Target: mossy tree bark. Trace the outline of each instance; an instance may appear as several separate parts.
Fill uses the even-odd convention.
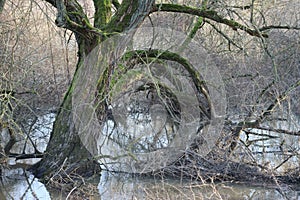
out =
[[[109,0],[95,0],[93,1],[96,8],[94,25],[91,25],[87,17],[79,3],[75,0],[66,1],[56,0],[47,0],[47,2],[57,8],[57,17],[56,22],[57,26],[66,28],[74,32],[79,49],[78,52],[78,61],[74,77],[57,115],[46,152],[42,160],[35,165],[31,169],[36,176],[47,180],[57,175],[61,177],[73,173],[82,176],[89,176],[100,170],[99,164],[95,161],[87,150],[82,144],[78,135],[72,116],[72,100],[73,90],[76,85],[81,83],[76,73],[80,67],[83,67],[83,60],[92,50],[96,46],[114,34],[129,30],[138,26],[149,13],[154,4],[154,0],[147,0],[143,1],[137,0],[124,0],[120,5],[113,1]],[[111,11],[112,5],[119,8],[113,17]]]

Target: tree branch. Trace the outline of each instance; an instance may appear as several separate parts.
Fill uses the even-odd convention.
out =
[[[284,26],[276,25],[278,26],[274,25],[269,25],[271,26],[267,26],[257,29],[260,31],[264,31],[272,29],[287,29],[300,30],[300,27],[294,26]]]
[[[83,9],[79,3],[75,0],[70,0],[66,1],[60,0],[44,0],[49,3],[56,8],[57,8],[57,16],[55,22],[58,27],[63,27],[74,32],[75,33],[88,40],[94,40],[95,37],[100,36],[104,36],[103,32],[102,31],[98,29],[93,27],[90,23]]]
[[[11,153],[7,155],[10,157],[15,158],[16,158],[16,160],[24,159],[37,158],[41,158],[45,155],[43,153],[39,153],[27,154],[23,154]]]
[[[158,4],[153,7],[153,8],[152,12],[163,11],[168,12],[187,13],[185,14],[197,15],[197,16],[206,18],[214,21],[218,23],[224,24],[232,28],[235,30],[239,29],[248,33],[249,35],[259,37],[263,37],[267,38],[269,36],[268,35],[257,30],[254,30],[247,27],[233,20],[230,20],[223,17],[219,15],[216,11],[203,9],[183,5],[173,4]]]
[[[198,92],[204,95],[207,101],[209,107],[207,110],[207,107],[199,103],[199,107],[203,113],[207,116],[208,119],[211,119],[212,117],[211,112],[213,108],[213,104],[211,99],[205,82],[197,70],[195,70],[193,66],[189,63],[189,61],[177,54],[169,51],[165,51],[154,49],[152,49],[147,51],[143,50],[137,50],[128,52],[124,55],[124,59],[128,60],[133,59],[139,59],[143,61],[145,61],[142,59],[153,58],[174,61],[181,64],[189,73],[190,74]],[[199,98],[199,102],[203,103]]]
[[[291,131],[282,129],[270,128],[263,127],[259,126],[261,127],[257,127],[257,129],[269,131],[280,133],[286,134],[289,135],[300,136],[300,131]]]
[[[279,96],[279,97],[275,99],[273,103],[270,105],[269,106],[264,112],[263,111],[260,117],[259,116],[259,121],[261,121],[267,116],[271,114],[271,113],[275,108],[275,107],[279,105],[281,101],[285,100],[289,94],[291,92],[296,89],[296,88],[300,86],[300,80],[298,80],[288,88],[285,92],[280,95]]]
[[[231,44],[232,44],[240,50],[242,51],[244,49],[237,44],[228,36],[223,32],[220,30],[213,24],[208,21],[206,21],[212,28],[225,38],[228,42],[228,49],[231,50],[230,45]]]

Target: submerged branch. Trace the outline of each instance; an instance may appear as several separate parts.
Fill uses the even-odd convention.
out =
[[[270,128],[262,127],[258,127],[258,129],[268,131],[274,132],[281,133],[289,135],[300,136],[300,131],[291,131],[282,129]]]
[[[37,158],[41,158],[45,155],[43,153],[39,153],[27,154],[23,154],[12,153],[8,154],[8,157],[15,158],[16,158],[16,160],[24,159]]]

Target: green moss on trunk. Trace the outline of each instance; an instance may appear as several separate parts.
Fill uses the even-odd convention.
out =
[[[31,170],[37,177],[41,177],[46,181],[53,177],[55,173],[56,175],[64,176],[69,173],[76,171],[79,175],[84,177],[92,175],[95,172],[100,172],[100,168],[99,163],[92,159],[92,156],[86,149],[82,144],[80,139],[75,128],[75,124],[73,123],[72,110],[72,99],[73,89],[78,80],[76,72],[75,74],[72,83],[67,92],[63,101],[61,108],[60,108],[55,121],[51,135],[50,140],[47,147],[46,152],[42,160],[31,168]],[[77,67],[82,67],[82,63],[80,60]],[[58,174],[57,173],[60,169],[65,169]]]
[[[112,7],[111,0],[94,0],[95,11],[94,20],[94,25],[96,28],[100,28],[102,27],[109,22],[112,15],[111,9]]]
[[[75,33],[76,40],[79,48],[78,53],[79,59],[74,77],[67,93],[66,94],[61,107],[56,118],[50,140],[43,158],[39,163],[32,167],[32,170],[37,177],[41,177],[45,180],[48,180],[55,175],[66,176],[71,173],[77,173],[82,176],[88,176],[100,170],[99,164],[95,161],[90,153],[84,146],[80,139],[73,120],[72,111],[72,96],[76,85],[82,83],[78,82],[81,80],[77,73],[79,68],[83,67],[83,60],[92,50],[95,47],[106,38],[100,38],[98,32],[93,34],[95,30],[104,31],[93,27],[90,27],[85,15],[79,15],[76,12],[82,13],[82,9],[76,4],[72,4],[71,0],[66,7],[68,12],[70,21],[67,27],[68,28]],[[106,34],[123,31],[139,25],[148,14],[153,4],[154,0],[123,0],[122,4],[115,15],[106,26]],[[97,8],[96,9],[95,24],[100,27],[110,19],[110,14],[111,0],[93,0]],[[101,96],[108,92],[107,89],[108,84],[106,80],[112,75],[109,69],[102,79],[100,77],[99,82],[103,85],[99,85],[99,87],[103,93],[98,94]],[[105,108],[101,109],[101,114],[105,112]],[[71,26],[75,21],[78,25]]]
[[[131,19],[134,13],[135,12],[131,12],[136,10],[138,6],[138,0],[124,0],[121,5],[121,6],[117,12],[113,17],[110,22],[105,28],[106,31],[111,33],[116,32],[122,32],[128,27],[129,27]]]

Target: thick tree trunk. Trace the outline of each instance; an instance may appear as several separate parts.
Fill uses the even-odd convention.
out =
[[[42,160],[30,169],[37,177],[42,178],[46,181],[53,178],[63,176],[67,176],[72,173],[85,177],[100,171],[100,165],[92,156],[88,150],[84,147],[80,139],[73,120],[72,111],[72,96],[76,85],[80,83],[80,78],[75,74],[72,83],[65,97],[54,124],[49,143],[47,147],[46,152]],[[96,10],[95,17],[98,24],[95,24],[95,28],[90,26],[86,26],[87,19],[84,13],[80,14],[75,14],[83,11],[80,6],[76,1],[69,1],[64,5],[63,1],[58,1],[46,0],[58,9],[58,15],[56,20],[57,26],[62,26],[74,32],[79,48],[79,59],[76,71],[83,66],[84,57],[88,55],[97,44],[105,39],[112,33],[127,31],[138,27],[150,12],[154,4],[154,0],[124,0],[114,17],[107,23],[110,13],[100,9]],[[106,34],[106,36],[99,34],[103,31],[96,31],[96,27],[102,27]],[[100,3],[104,3],[107,1],[94,1]],[[103,5],[95,4],[99,8]],[[102,16],[104,11],[108,15]],[[72,20],[76,22],[72,24]],[[83,24],[78,26],[75,24]]]
[[[75,74],[72,84],[69,89],[59,110],[56,120],[54,124],[53,129],[49,143],[47,147],[46,152],[42,160],[33,167],[32,170],[37,177],[42,177],[46,180],[52,177],[60,170],[60,175],[69,174],[73,172],[78,174],[82,176],[89,176],[96,172],[100,171],[99,163],[94,160],[91,155],[82,144],[80,139],[76,131],[72,116],[72,97],[73,89],[76,84],[79,84],[77,80]],[[77,69],[82,64],[79,62]]]

